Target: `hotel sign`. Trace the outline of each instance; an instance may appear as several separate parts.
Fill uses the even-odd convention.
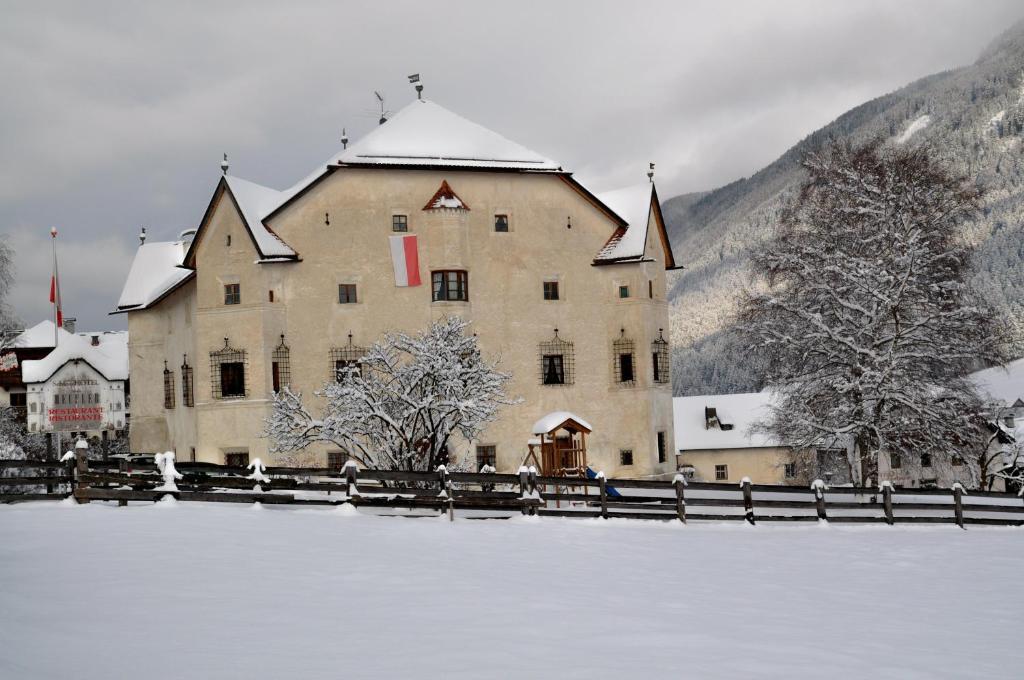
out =
[[[54,385],[56,389],[52,397],[53,402],[47,412],[51,431],[73,431],[102,429],[105,418],[105,410],[102,405],[98,381],[94,379],[78,377],[56,381]]]

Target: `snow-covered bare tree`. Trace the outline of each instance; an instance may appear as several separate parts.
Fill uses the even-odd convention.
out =
[[[286,388],[275,396],[274,407],[265,429],[273,453],[298,451],[316,442],[329,442],[347,451],[352,458],[370,468],[429,472],[449,462],[449,446],[457,433],[465,442],[476,438],[485,426],[496,418],[501,406],[517,403],[504,392],[510,376],[497,370],[496,364],[482,358],[475,336],[464,333],[469,323],[456,317],[435,322],[427,329],[414,335],[396,332],[370,347],[358,361],[341,369],[337,379],[315,394],[325,402],[321,417],[313,417],[299,395]]]
[[[768,282],[767,292],[744,294],[739,318],[750,344],[764,359],[767,384],[781,394],[769,427],[791,446],[813,448],[818,441],[849,437],[855,444],[862,483],[876,472],[879,453],[898,453],[907,458],[927,452],[936,460],[950,460],[984,437],[976,416],[982,404],[965,376],[973,366],[1006,362],[1007,326],[968,285],[973,248],[962,236],[961,224],[977,210],[979,191],[934,162],[923,148],[907,149],[874,142],[860,147],[837,145],[804,159],[809,178],[778,222],[772,241],[752,258],[754,272]]]

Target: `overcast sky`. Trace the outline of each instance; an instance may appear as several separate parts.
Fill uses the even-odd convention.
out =
[[[64,310],[86,330],[127,327],[124,317],[106,315],[115,305],[143,224],[154,239],[169,239],[199,221],[218,180],[221,152],[229,153],[232,174],[280,189],[292,184],[335,150],[343,125],[355,140],[376,125],[374,90],[385,92],[388,109],[398,110],[416,96],[405,75],[421,72],[428,98],[564,164],[596,192],[643,180],[648,161],[655,161],[662,199],[682,192],[709,189],[753,173],[809,133],[850,108],[925,75],[969,63],[992,38],[1024,14],[1017,0],[878,1],[580,2],[312,2],[280,1],[267,3],[171,3],[27,2],[5,6],[0,34],[0,228],[16,251],[17,271],[9,302],[28,325],[48,317],[49,227],[58,227]]]

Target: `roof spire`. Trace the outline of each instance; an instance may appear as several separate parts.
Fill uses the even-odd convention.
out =
[[[650,182],[653,183],[653,179],[655,172],[655,163],[650,161],[649,168],[647,175]]]
[[[223,155],[223,159],[220,164],[221,169],[223,174],[226,175],[229,167],[228,158],[227,154],[225,152]]]
[[[374,91],[374,93],[379,102],[380,108],[380,114],[379,125],[383,125],[387,120],[386,116],[388,112],[385,109],[385,100],[383,95],[379,91]]]
[[[420,80],[420,75],[417,73],[408,76],[409,82],[414,85],[417,93],[417,99],[422,99],[423,84]]]

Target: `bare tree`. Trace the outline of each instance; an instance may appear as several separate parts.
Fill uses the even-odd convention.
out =
[[[981,402],[965,375],[980,362],[994,365],[1006,361],[1007,326],[967,284],[973,248],[962,238],[960,225],[977,210],[979,192],[932,161],[925,150],[886,147],[877,142],[856,148],[840,144],[804,159],[809,178],[781,218],[772,241],[752,259],[753,269],[769,284],[765,293],[745,293],[739,319],[752,347],[765,358],[766,382],[780,394],[769,425],[782,441],[797,448],[812,448],[822,440],[853,440],[863,483],[876,473],[879,452],[902,454],[907,458],[927,452],[936,460],[951,460],[983,437],[976,418]]]
[[[317,395],[326,401],[321,417],[315,419],[303,404],[301,396],[286,389],[275,395],[274,408],[265,430],[273,452],[294,452],[317,442],[332,442],[364,466],[382,469],[427,471],[449,462],[449,444],[456,433],[467,441],[476,438],[486,425],[495,419],[501,406],[517,403],[504,392],[510,376],[496,370],[496,365],[482,358],[475,336],[464,334],[468,323],[458,318],[447,318],[414,335],[394,332],[368,349],[362,358],[340,370],[337,381],[327,384]]]

